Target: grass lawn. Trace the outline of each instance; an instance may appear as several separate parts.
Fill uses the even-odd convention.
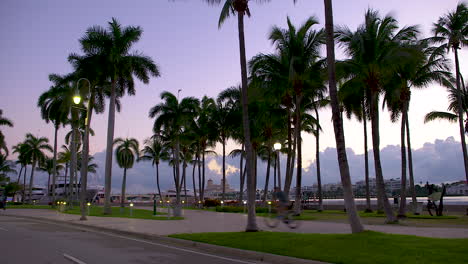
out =
[[[13,205],[7,204],[6,208],[7,210],[10,209],[52,209],[52,207],[48,205],[30,205],[26,204],[20,205]]]
[[[378,263],[468,263],[468,255],[467,250],[468,239],[444,239],[380,233],[369,231],[358,234],[306,234],[271,232],[262,232],[250,233],[246,232],[212,233],[178,234],[169,236],[171,237],[248,250],[257,251],[312,260],[316,260],[334,263],[355,264],[367,263],[371,264]]]
[[[166,213],[157,212],[157,216],[153,216],[153,212],[149,210],[141,209],[135,209],[137,208],[132,209],[132,216],[130,216],[130,207],[125,207],[122,213],[120,207],[112,207],[112,215],[103,215],[103,207],[97,206],[91,206],[89,216],[107,217],[111,217],[130,218],[140,219],[161,220],[178,220],[185,219],[182,217],[170,217],[168,218]],[[77,205],[71,209],[67,210],[63,213],[80,215],[81,213],[80,209]]]

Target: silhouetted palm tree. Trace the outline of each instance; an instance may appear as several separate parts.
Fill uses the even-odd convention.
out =
[[[36,137],[29,133],[26,134],[26,138],[25,142],[27,151],[25,152],[31,157],[32,165],[31,174],[29,184],[29,202],[32,202],[31,198],[32,196],[32,190],[34,182],[34,172],[37,165],[45,161],[46,157],[45,151],[53,152],[52,147],[48,144],[49,140],[44,137]]]
[[[105,197],[104,214],[111,214],[110,196],[111,186],[112,154],[114,134],[115,114],[115,106],[116,98],[118,93],[123,94],[126,92],[130,95],[134,95],[135,91],[133,75],[144,83],[148,83],[150,75],[155,77],[159,77],[159,70],[151,58],[138,52],[130,52],[131,48],[141,37],[143,30],[139,27],[128,26],[124,28],[114,17],[106,30],[99,26],[94,26],[88,29],[85,36],[80,40],[83,52],[88,55],[94,55],[98,56],[100,62],[99,67],[105,77],[111,80],[111,84],[108,125],[106,154],[105,177]]]
[[[116,147],[115,153],[116,155],[116,160],[119,167],[124,169],[122,184],[122,190],[121,194],[120,207],[124,209],[125,203],[126,191],[126,182],[127,170],[133,167],[135,160],[138,160],[139,156],[139,145],[137,140],[133,138],[128,138],[124,139],[122,138],[118,138],[114,140],[114,144]]]

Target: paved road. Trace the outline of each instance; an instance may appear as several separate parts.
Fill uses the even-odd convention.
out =
[[[111,263],[115,264],[122,263],[137,263],[141,264],[150,263],[204,263],[208,264],[221,263],[236,264],[249,262],[208,254],[134,238],[108,234],[85,231],[57,225],[11,217],[0,217],[0,247],[1,251],[0,260],[2,264],[24,264],[28,263],[43,264],[74,263],[78,264],[89,263]]]

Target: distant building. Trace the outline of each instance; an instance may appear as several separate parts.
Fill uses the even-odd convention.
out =
[[[223,181],[221,178],[221,184],[214,184],[213,180],[211,179],[209,179],[205,188],[205,197],[208,198],[212,198],[212,199],[221,197],[223,190]],[[229,183],[226,182],[225,187],[225,193],[234,193],[237,191],[230,187]]]
[[[456,182],[446,186],[446,193],[449,195],[468,195],[468,185],[466,181],[459,181],[461,182]]]

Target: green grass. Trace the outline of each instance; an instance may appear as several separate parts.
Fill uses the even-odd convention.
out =
[[[185,219],[182,217],[171,217],[163,216],[167,213],[157,212],[157,216],[153,216],[153,212],[149,210],[141,209],[132,209],[132,216],[130,216],[130,207],[125,207],[122,213],[120,207],[112,207],[112,215],[103,215],[103,207],[97,206],[91,206],[89,216],[108,217],[130,218],[139,219],[163,220],[178,220]],[[79,206],[72,209],[68,209],[63,213],[80,215],[81,213]]]
[[[216,233],[176,234],[171,237],[201,242],[218,245],[300,258],[335,263],[354,264],[397,263],[468,263],[468,255],[467,250],[468,239],[445,239],[389,234],[367,231],[359,234],[301,234],[295,233],[261,232],[254,233],[246,232]]]
[[[53,208],[49,205],[30,205],[26,204],[20,205],[13,205],[7,204],[6,209],[51,209]]]

